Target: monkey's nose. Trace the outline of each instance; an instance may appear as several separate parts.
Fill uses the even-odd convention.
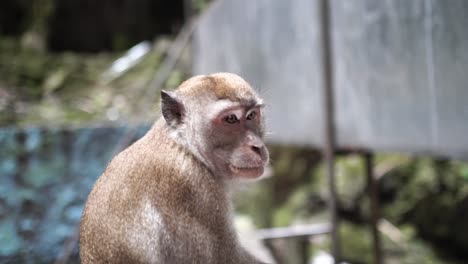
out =
[[[251,146],[251,149],[260,156],[262,156],[261,149],[261,147],[255,146]]]

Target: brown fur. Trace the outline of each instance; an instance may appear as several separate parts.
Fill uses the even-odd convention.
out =
[[[170,137],[170,129],[162,118],[157,121],[146,135],[115,157],[98,180],[89,195],[82,217],[80,229],[80,255],[82,263],[224,263],[259,263],[240,247],[230,221],[230,212],[231,206],[226,183],[220,178],[215,176],[207,167]],[[231,100],[239,100],[254,95],[250,88],[241,80],[225,74],[197,77],[183,83],[177,91],[187,96],[202,96],[201,94],[213,93],[216,97]]]
[[[204,75],[194,77],[181,84],[177,91],[183,95],[194,97],[199,97],[212,92],[216,97],[216,99],[227,99],[232,101],[251,100],[256,96],[248,83],[247,83],[241,78],[236,75],[227,73],[216,73],[218,74]]]

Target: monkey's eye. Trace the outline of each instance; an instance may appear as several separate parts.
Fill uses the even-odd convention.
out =
[[[224,118],[225,122],[230,123],[228,124],[233,124],[238,122],[239,121],[236,115],[232,114],[233,115],[230,115]]]
[[[248,114],[246,118],[247,120],[251,120],[255,119],[256,115],[256,111],[252,111],[252,112]]]

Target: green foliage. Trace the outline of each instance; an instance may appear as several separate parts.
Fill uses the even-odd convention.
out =
[[[426,202],[430,202],[430,207],[435,206],[440,206],[439,209],[452,207],[468,198],[468,182],[463,174],[467,164],[455,161],[440,161],[427,158],[419,158],[392,172],[383,180],[382,184],[391,188],[403,187],[395,191],[395,197],[390,205],[385,208],[385,212],[393,221],[402,221],[406,220],[404,216],[410,216],[417,206],[423,206]],[[431,213],[429,211],[424,213]]]
[[[50,16],[53,14],[55,6],[55,0],[33,0],[29,2],[31,2],[30,13],[28,17],[30,21],[29,21],[28,25],[30,30],[43,33],[46,33],[49,20]]]
[[[342,246],[341,244],[343,258],[351,261],[356,260],[363,263],[372,263],[372,250],[371,235],[369,231],[365,226],[359,225],[343,222],[340,226],[340,236],[342,239]]]
[[[145,56],[138,64],[114,80],[110,83],[104,82],[103,74],[121,54],[104,54],[47,53],[32,49],[22,48],[17,39],[4,37],[0,37],[0,94],[5,92],[7,96],[0,98],[0,125],[16,124],[23,125],[29,125],[44,122],[54,124],[75,124],[85,122],[104,121],[120,119],[127,120],[136,117],[140,120],[151,120],[156,116],[157,110],[151,111],[139,109],[143,106],[147,108],[157,105],[158,95],[148,96],[147,90],[166,50],[159,47],[170,45],[170,41],[163,39],[157,41],[152,51]],[[170,75],[166,83],[167,87],[173,88],[177,86],[188,76],[183,65],[177,67]],[[153,102],[145,102],[151,97]],[[169,44],[158,45],[164,42]]]
[[[208,5],[210,1],[208,0],[191,0],[192,2],[193,9],[197,12],[200,12],[204,10]]]
[[[345,158],[338,158],[335,164],[336,175],[337,189],[340,202],[343,206],[348,207],[354,206],[353,201],[358,198],[357,196],[361,194],[366,185],[366,180],[364,170],[364,163],[362,157],[358,155],[352,155]]]
[[[382,217],[395,225],[396,232],[400,234],[398,240],[392,240],[385,233],[381,233],[387,263],[459,263],[451,257],[456,252],[465,252],[468,239],[466,235],[468,231],[468,180],[468,164],[463,162],[423,158],[412,158],[400,155],[377,155],[375,158],[374,171],[379,180]],[[318,162],[313,153],[300,148],[271,146],[274,176],[265,180],[248,189],[237,197],[238,209],[252,216],[258,227],[285,226],[301,223],[323,222],[328,216],[325,205],[316,200],[327,201],[327,183],[323,164]],[[364,172],[364,160],[358,155],[338,157],[335,165],[336,173],[336,182],[339,195],[340,209],[346,211],[340,224],[340,232],[344,258],[353,263],[372,263],[372,248],[370,230],[367,223],[369,206],[366,189],[366,180]],[[313,246],[328,251],[329,243],[318,242]]]
[[[174,89],[178,87],[188,76],[187,76],[181,71],[176,70],[172,72],[171,72],[167,80],[166,79],[166,83],[165,87],[172,88]]]
[[[88,87],[98,78],[100,72],[107,67],[110,62],[112,57],[108,56],[96,56],[74,55],[69,53],[57,54],[50,54],[28,49],[22,49],[18,47],[18,42],[11,38],[0,38],[0,70],[1,82],[8,87],[14,87],[15,96],[20,100],[32,101],[40,99],[45,95],[60,89],[64,89],[71,90],[73,86]]]
[[[239,211],[252,216],[257,227],[264,227],[283,226],[302,221],[302,216],[309,217],[307,211],[310,207],[309,200],[309,196],[317,188],[315,176],[313,172],[315,167],[319,160],[317,152],[305,148],[291,147],[269,146],[274,174],[272,177],[265,179],[243,191],[236,196],[236,205]],[[255,203],[250,202],[255,199]]]

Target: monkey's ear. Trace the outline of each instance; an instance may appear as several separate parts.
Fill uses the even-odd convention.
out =
[[[183,105],[173,92],[169,92],[162,90],[161,93],[161,111],[163,116],[165,120],[168,125],[175,128],[176,127],[182,123],[182,120],[184,109]]]

